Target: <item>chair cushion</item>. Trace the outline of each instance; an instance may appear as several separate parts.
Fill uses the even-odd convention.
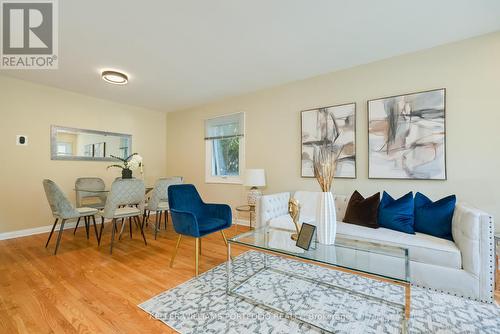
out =
[[[76,209],[79,213],[81,216],[85,216],[97,214],[98,213],[98,209],[89,207],[81,207]]]
[[[446,197],[434,202],[419,192],[417,192],[414,201],[415,206],[414,210],[415,220],[415,231],[425,233],[436,237],[448,239],[453,241],[452,232],[452,219],[456,202],[456,196],[453,195]]]
[[[378,228],[379,226],[377,220],[378,210],[380,199],[380,194],[379,192],[369,197],[365,198],[356,190],[352,195],[349,201],[346,211],[345,215],[342,221],[348,223],[364,226],[372,228]]]
[[[384,191],[379,207],[378,214],[378,226],[410,234],[414,234],[414,206],[413,193],[411,192],[396,200],[391,197],[388,193]]]
[[[157,207],[157,210],[160,211],[168,210],[169,209],[168,202],[162,201],[164,202],[160,202]],[[149,210],[149,203],[146,203],[145,208],[147,210]]]
[[[160,202],[158,205],[158,209],[161,210],[167,210],[169,209],[168,202],[162,201],[164,202]]]
[[[225,220],[217,218],[198,218],[197,221],[198,221],[199,231],[201,236],[214,232],[219,230],[227,224]]]
[[[115,210],[113,218],[122,218],[127,217],[140,216],[141,214],[140,210],[136,207],[132,207],[126,206],[128,207],[124,207],[118,208]]]
[[[462,269],[462,260],[460,251],[454,242],[422,233],[410,234],[400,232],[384,228],[374,229],[356,225],[339,222],[337,222],[337,232],[339,236],[372,241],[378,243],[403,247],[409,249],[410,260],[412,261],[436,265],[458,269]]]

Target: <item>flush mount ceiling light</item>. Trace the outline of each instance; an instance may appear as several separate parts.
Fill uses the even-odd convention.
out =
[[[120,85],[124,85],[128,83],[128,77],[126,74],[116,71],[108,70],[104,70],[106,71],[102,71],[101,76],[103,80],[109,83],[114,84]]]

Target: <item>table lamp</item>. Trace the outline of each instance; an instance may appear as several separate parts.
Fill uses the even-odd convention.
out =
[[[246,186],[251,187],[248,193],[247,197],[248,205],[255,206],[257,199],[262,196],[262,192],[257,187],[264,187],[266,184],[265,177],[265,173],[264,169],[247,169],[245,173],[244,184]]]

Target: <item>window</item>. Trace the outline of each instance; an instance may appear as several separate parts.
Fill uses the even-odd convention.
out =
[[[72,145],[71,143],[63,142],[57,142],[57,154],[59,155],[66,156],[70,156],[73,154],[72,149]]]
[[[242,178],[244,167],[244,113],[237,113],[210,119],[205,121],[206,162],[206,182],[215,183],[242,183]]]

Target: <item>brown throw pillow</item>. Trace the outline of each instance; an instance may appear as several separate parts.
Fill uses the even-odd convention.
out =
[[[379,202],[380,204],[380,194],[379,192],[365,199],[358,191],[354,191],[349,201],[343,221],[344,222],[372,228],[378,228],[379,226],[377,221]]]

